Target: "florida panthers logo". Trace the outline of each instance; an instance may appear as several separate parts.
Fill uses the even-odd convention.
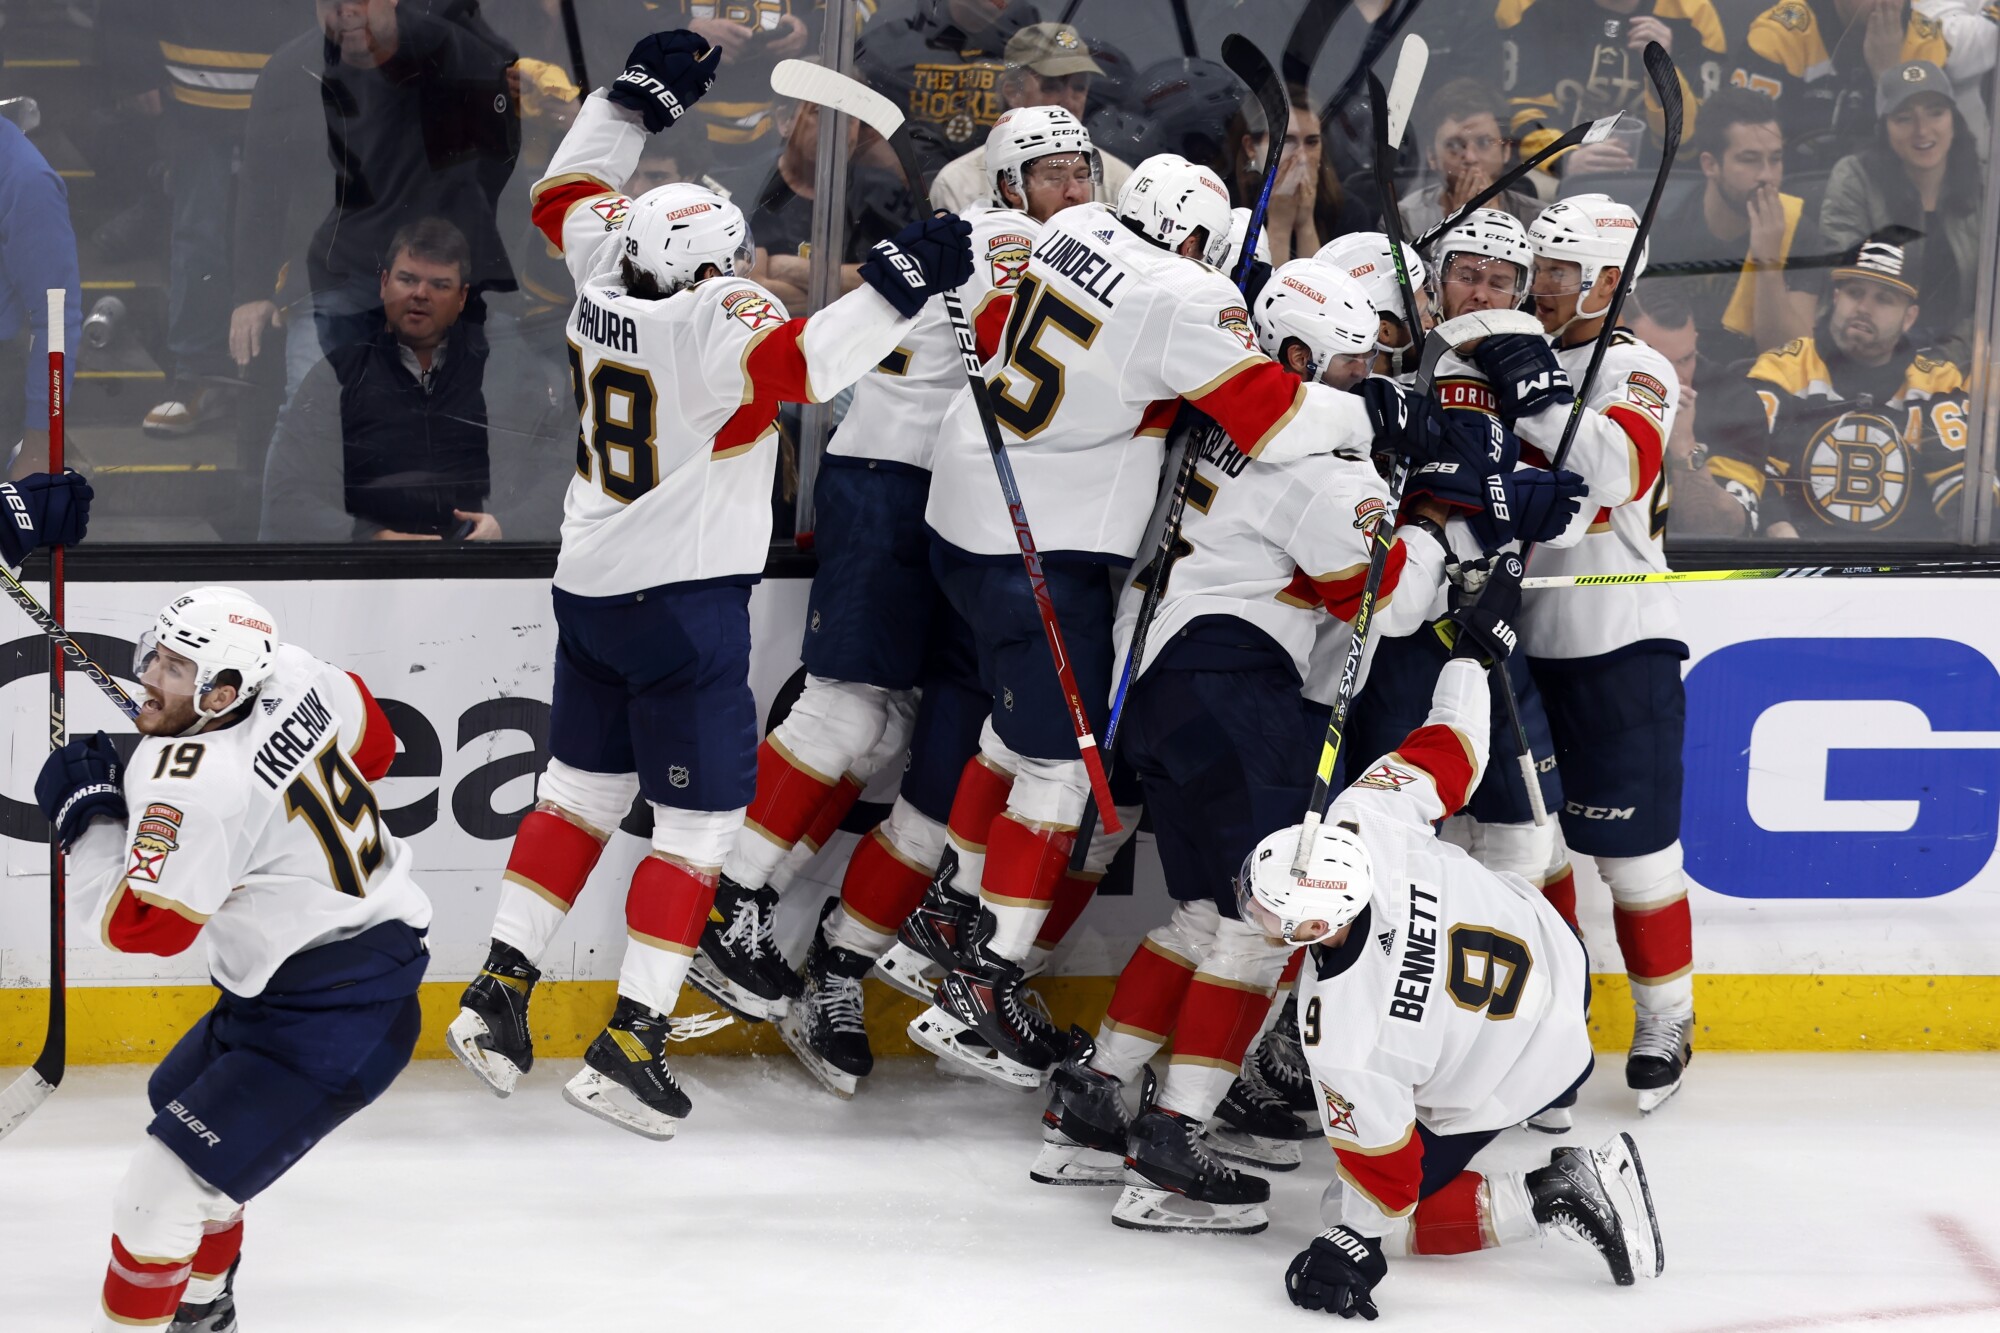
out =
[[[1251,325],[1248,311],[1240,306],[1230,306],[1221,311],[1217,317],[1219,326],[1230,332],[1241,341],[1247,350],[1257,351],[1255,334]]]
[[[1027,271],[1030,261],[1031,243],[1027,236],[1010,233],[995,236],[988,241],[987,246],[991,285],[997,290],[1013,290]]]
[[[627,196],[618,195],[599,199],[590,205],[591,211],[601,218],[606,232],[614,231],[623,225],[629,211],[630,200]]]
[[[1341,1096],[1338,1092],[1322,1081],[1319,1086],[1325,1101],[1325,1116],[1327,1133],[1341,1132],[1351,1136],[1355,1136],[1354,1104]]]
[[[151,803],[146,808],[138,825],[130,851],[126,876],[127,880],[159,883],[168,856],[178,848],[177,836],[185,816],[179,808],[163,803]]]
[[[785,322],[785,316],[768,298],[751,289],[744,289],[731,294],[723,299],[722,308],[726,313],[743,322],[754,331]]]

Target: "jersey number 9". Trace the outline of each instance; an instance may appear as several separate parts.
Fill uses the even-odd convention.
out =
[[[303,771],[285,789],[287,819],[305,818],[327,858],[333,888],[354,897],[365,896],[367,884],[384,861],[379,806],[368,783],[350,765],[335,739],[314,756],[319,785],[315,785]],[[365,832],[361,828],[364,817],[368,824]]]
[[[585,382],[580,349],[571,343],[568,350],[573,393],[579,420],[576,460],[577,474],[588,481],[594,476],[603,493],[622,503],[630,503],[653,489],[659,481],[659,463],[655,437],[657,426],[657,392],[648,373],[610,361],[600,361]],[[583,426],[590,425],[587,439]]]

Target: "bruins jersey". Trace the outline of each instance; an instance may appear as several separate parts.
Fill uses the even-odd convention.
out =
[[[1790,137],[1837,127],[1844,132],[1865,133],[1873,128],[1876,80],[1862,53],[1866,17],[1857,17],[1851,24],[1842,19],[1835,0],[1779,0],[1751,21],[1729,76],[1732,85],[1777,99]],[[1928,61],[1945,68],[1951,50],[1941,20],[1905,9],[1908,15],[1900,61]]]
[[[1955,534],[1969,428],[1967,386],[1957,366],[1923,351],[1909,352],[1881,368],[1862,367],[1808,337],[1761,356],[1745,381],[1761,410],[1761,448],[1753,430],[1748,449],[1741,440],[1709,457],[1707,468],[1753,511],[1760,528],[1787,521],[1806,537],[1892,532],[1899,537],[1947,537]]]
[[[1593,8],[1582,22],[1571,6],[1551,0],[1519,7],[1517,2],[1500,9],[1503,90],[1512,98],[1512,130],[1523,158],[1539,151],[1575,123],[1626,110],[1643,117],[1658,141],[1662,113],[1652,94],[1639,49],[1630,45],[1629,18]],[[1726,46],[1723,27],[1710,0],[1655,0],[1646,12],[1668,26],[1682,74],[1686,136],[1696,131],[1698,97],[1722,76],[1721,63]]]

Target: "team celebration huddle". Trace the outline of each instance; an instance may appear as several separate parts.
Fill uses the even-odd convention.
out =
[[[640,164],[673,147],[737,53],[688,28],[644,36],[615,77],[582,96],[530,193],[533,226],[574,285],[565,323],[576,438],[555,568],[546,768],[491,880],[490,947],[445,1027],[420,1018],[431,910],[421,856],[391,830],[374,790],[399,754],[394,722],[332,643],[302,645],[258,598],[230,586],[191,587],[139,634],[131,751],[98,733],[57,747],[34,786],[98,945],[124,954],[202,954],[221,996],[150,1075],[151,1119],[117,1191],[97,1329],[230,1330],[251,1202],[426,1054],[502,1102],[469,1104],[467,1121],[499,1121],[557,1093],[648,1172],[704,1151],[704,1105],[673,1045],[728,1024],[771,1024],[819,1096],[867,1104],[885,986],[921,1002],[907,1039],[1021,1118],[1019,1168],[1061,1209],[1088,1205],[1138,1233],[1289,1233],[1296,1257],[1243,1275],[1306,1310],[1374,1320],[1431,1269],[1393,1262],[1566,1237],[1565,1278],[1630,1285],[1661,1275],[1666,1255],[1641,1152],[1646,1114],[1674,1115],[1696,1036],[1691,928],[1680,841],[1684,645],[1662,541],[1682,369],[1627,316],[1682,129],[1684,85],[1665,48],[1643,43],[1646,113],[1569,126],[1552,151],[1587,151],[1650,117],[1643,208],[1588,190],[1542,204],[1495,177],[1406,219],[1389,173],[1427,74],[1420,36],[1387,47],[1365,95],[1381,225],[1303,243],[1283,165],[1293,67],[1311,68],[1342,5],[1309,3],[1282,60],[1232,36],[1221,56],[1249,93],[1247,185],[1173,151],[1122,162],[1063,104],[1011,104],[941,173],[922,159],[904,106],[814,60],[779,61],[765,89],[833,118],[919,199],[865,248],[808,316],[766,265],[745,204],[693,179],[648,187]],[[785,405],[836,403],[840,416],[817,471],[802,688],[766,733],[751,686],[752,588],[766,570]],[[614,834],[642,801],[649,845],[625,888],[616,1005],[579,1060],[537,1050],[551,949]],[[1056,1022],[1036,983],[1138,831],[1147,832],[1166,886],[1095,1027]],[[61,467],[9,484],[8,559],[82,538],[91,487]],[[779,947],[783,895],[870,789],[888,812],[858,839],[801,953]],[[1626,1057],[1593,1067],[1592,969],[1627,972],[1635,1016]],[[1572,868],[1587,858],[1608,890],[1620,960],[1586,956]],[[1616,1085],[1625,1129],[1584,1143],[1570,1111],[1589,1080]],[[1517,1126],[1549,1135],[1530,1170],[1481,1164],[1481,1153]],[[1270,1172],[1324,1177],[1317,1218],[1275,1206]],[[1886,242],[1835,270],[1835,283],[1901,271]],[[1072,29],[1024,28],[1054,73]],[[12,1129],[54,1077],[0,1101]]]

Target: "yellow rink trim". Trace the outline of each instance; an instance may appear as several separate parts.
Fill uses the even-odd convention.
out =
[[[2000,976],[1712,975],[1696,977],[1697,1049],[1747,1051],[2000,1050]],[[216,992],[208,986],[90,986],[69,990],[69,1061],[78,1064],[153,1062],[213,1003]],[[556,1058],[579,1057],[613,1010],[616,984],[608,981],[542,983],[532,1003],[537,1054]],[[46,992],[38,988],[0,989],[0,1066],[28,1064],[40,1049],[46,1015]],[[1036,981],[1060,1026],[1074,1022],[1094,1032],[1111,994],[1114,977],[1058,977]],[[922,1006],[872,980],[866,982],[869,1035],[877,1055],[917,1055],[904,1027]],[[1623,974],[1599,974],[1592,1009],[1593,1042],[1601,1052],[1623,1051],[1630,1042],[1631,1004]],[[782,1053],[783,1045],[771,1024],[734,1024],[713,1035],[674,1047],[690,1054]],[[442,1033],[456,1011],[463,982],[432,982],[422,987],[424,1033],[417,1053],[420,1058],[443,1058]],[[714,1008],[690,988],[677,1012],[692,1015]]]

